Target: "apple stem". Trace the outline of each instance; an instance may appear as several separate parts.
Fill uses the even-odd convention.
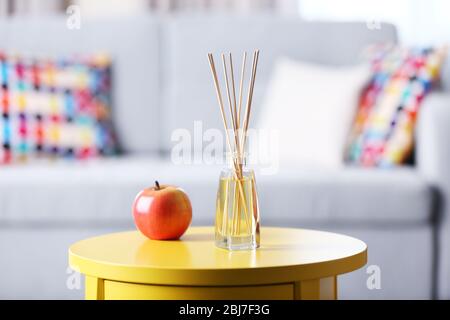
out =
[[[160,190],[160,186],[158,181],[155,181],[156,189],[156,190]]]

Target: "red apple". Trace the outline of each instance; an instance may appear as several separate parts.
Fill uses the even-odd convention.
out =
[[[182,189],[175,186],[165,185],[160,185],[156,180],[155,187],[147,188],[138,193],[133,203],[132,210],[136,227],[147,237],[154,240],[172,240],[179,239],[184,233],[190,225],[192,218],[192,207],[188,196]]]

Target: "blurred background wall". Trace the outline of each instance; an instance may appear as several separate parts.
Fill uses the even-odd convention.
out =
[[[21,14],[36,14],[64,12],[64,8],[71,4],[78,4],[86,14],[92,15],[119,14],[127,14],[145,11],[151,11],[161,13],[168,13],[194,11],[251,13],[264,12],[275,12],[285,14],[297,14],[298,0],[195,0],[129,0],[127,1],[119,0],[15,0],[1,0],[0,11],[2,15]]]
[[[329,0],[131,0],[125,1],[119,0],[0,0],[0,16],[17,15],[40,15],[64,13],[67,7],[72,4],[79,5],[84,16],[129,15],[145,12],[152,12],[160,14],[195,12],[250,14],[262,13],[297,16],[307,20],[360,20],[367,21],[368,25],[376,30],[379,21],[393,22],[398,28],[402,42],[408,44],[425,45],[438,42],[444,42],[450,38],[450,20],[448,16],[450,9],[450,0],[379,0],[375,1],[367,0],[341,0],[337,1]]]

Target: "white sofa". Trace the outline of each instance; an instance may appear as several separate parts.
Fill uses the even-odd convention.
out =
[[[303,22],[299,20],[272,17],[178,16],[164,19],[148,16],[128,18],[84,21],[80,30],[67,30],[65,17],[44,18],[13,18],[0,21],[0,49],[10,49],[26,53],[59,55],[103,51],[111,52],[114,61],[113,76],[114,120],[124,154],[117,158],[96,160],[78,163],[66,162],[5,166],[0,168],[0,298],[82,298],[84,291],[67,289],[67,248],[71,243],[88,236],[113,231],[133,228],[130,206],[135,193],[156,181],[181,185],[190,195],[193,206],[193,224],[213,224],[216,192],[220,167],[201,165],[175,165],[170,161],[171,132],[179,127],[193,131],[193,121],[202,119],[204,128],[221,127],[206,57],[206,52],[241,51],[261,48],[261,54],[255,99],[255,119],[275,61],[280,56],[333,65],[356,64],[361,49],[370,43],[397,40],[395,27],[386,23],[378,30],[369,30],[364,23]],[[381,271],[381,290],[369,290],[366,284],[368,276],[365,268],[340,278],[340,298],[450,298],[450,234],[446,201],[450,194],[450,147],[446,141],[450,136],[450,98],[443,90],[426,98],[419,120],[416,165],[389,170],[346,168],[342,170],[327,170],[319,168],[282,167],[277,175],[258,177],[262,225],[306,227],[336,231],[355,236],[365,241],[369,247],[369,265],[378,265]]]

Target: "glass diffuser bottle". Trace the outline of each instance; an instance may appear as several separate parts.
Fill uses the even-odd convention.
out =
[[[216,246],[231,250],[250,250],[258,248],[260,243],[259,208],[254,171],[246,166],[246,158],[228,154],[227,159],[227,165],[222,171],[220,177],[216,203],[215,238]]]

